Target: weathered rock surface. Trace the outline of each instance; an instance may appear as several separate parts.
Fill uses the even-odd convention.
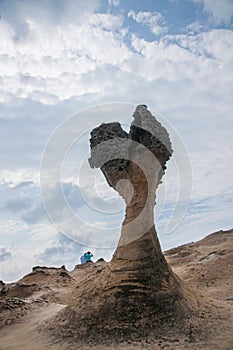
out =
[[[166,334],[171,328],[188,332],[189,326],[188,317],[194,317],[196,311],[195,298],[184,286],[182,282],[172,271],[162,253],[154,225],[154,215],[155,193],[166,168],[166,162],[171,157],[172,151],[171,145],[167,131],[151,114],[145,105],[140,105],[136,109],[129,133],[125,132],[117,122],[101,125],[91,132],[91,156],[89,160],[91,167],[100,167],[108,183],[112,187],[124,198],[126,205],[126,212],[124,221],[122,225],[121,236],[118,246],[109,265],[102,268],[83,289],[78,289],[76,296],[66,309],[60,314],[60,323],[65,324],[72,329],[72,333],[77,340],[84,340],[91,343],[106,342],[119,342],[129,339],[139,339],[153,335]]]
[[[159,275],[163,278],[161,274],[162,270],[167,277],[171,272],[162,254],[154,226],[154,209],[156,189],[163,175],[166,168],[166,162],[170,157],[172,153],[171,145],[167,131],[151,114],[145,105],[139,105],[136,109],[133,115],[134,119],[130,128],[129,134],[123,131],[119,123],[103,124],[91,132],[91,155],[89,162],[92,167],[100,167],[109,185],[115,189],[124,199],[126,203],[126,212],[125,219],[122,226],[121,237],[112,261],[112,267],[119,263],[124,265],[125,269],[130,269],[130,265],[134,264],[139,265],[144,268],[150,261],[150,266],[156,267],[156,271],[160,271]]]
[[[139,105],[136,109],[133,115],[134,120],[131,125],[129,134],[122,130],[121,125],[116,122],[101,125],[92,131],[90,140],[91,148],[91,156],[89,160],[91,167],[100,167],[109,185],[115,189],[124,199],[126,203],[126,212],[125,219],[123,223],[120,241],[114,259],[119,258],[124,259],[124,249],[120,247],[134,241],[147,233],[150,235],[150,230],[154,231],[152,235],[156,234],[154,228],[154,215],[155,193],[166,168],[166,162],[171,157],[172,151],[171,145],[168,133],[148,110],[145,105]],[[139,257],[148,256],[148,250],[145,254],[144,248],[140,249],[137,243],[138,252],[136,253],[134,244],[134,251],[130,259]],[[128,259],[130,254],[129,247],[127,247],[126,258]],[[162,254],[158,253],[159,257],[158,262]],[[160,244],[156,242],[157,247]],[[152,248],[151,245],[147,249]]]

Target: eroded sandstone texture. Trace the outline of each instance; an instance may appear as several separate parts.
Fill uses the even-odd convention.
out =
[[[166,162],[171,157],[172,151],[171,145],[167,131],[150,113],[145,105],[139,105],[136,109],[133,115],[134,119],[132,123],[128,134],[122,130],[121,125],[116,122],[101,125],[91,132],[91,156],[89,160],[91,167],[100,167],[109,185],[115,189],[124,199],[126,203],[126,212],[125,219],[122,226],[121,236],[117,250],[114,255],[113,262],[117,260],[138,260],[147,259],[153,257],[155,264],[159,264],[161,260],[164,261],[157,238],[154,227],[154,209],[156,189],[163,175],[166,168]],[[146,241],[146,248],[144,243]]]
[[[130,340],[148,340],[161,337],[176,336],[180,333],[190,336],[190,321],[194,316],[196,308],[194,296],[186,289],[182,282],[173,272],[163,256],[154,226],[154,215],[155,193],[166,168],[166,163],[173,153],[167,131],[151,114],[145,105],[139,105],[133,115],[134,119],[128,134],[124,131],[119,123],[115,122],[101,125],[93,130],[91,134],[91,156],[89,160],[91,167],[100,167],[109,185],[113,187],[124,199],[126,204],[126,213],[122,227],[120,240],[111,262],[99,268],[94,269],[92,274],[79,283],[66,308],[60,312],[56,320],[58,327],[52,330],[54,335],[68,340],[70,336],[80,342],[95,344],[124,342]]]
[[[91,132],[91,156],[89,160],[91,167],[100,167],[108,183],[124,198],[126,205],[125,219],[122,225],[120,241],[111,261],[103,266],[94,265],[92,272],[83,279],[81,274],[79,278],[79,283],[68,299],[68,306],[60,312],[56,318],[56,323],[50,323],[50,330],[56,338],[69,341],[70,337],[76,340],[78,345],[82,343],[91,345],[121,343],[132,341],[152,341],[163,337],[172,339],[180,334],[191,338],[196,320],[195,315],[197,309],[196,299],[191,292],[187,290],[183,283],[172,271],[162,253],[155,229],[153,212],[155,201],[155,193],[166,168],[166,163],[172,153],[171,145],[167,131],[151,114],[144,105],[136,107],[129,133],[125,132],[117,122],[100,125]]]
[[[179,279],[170,268],[161,251],[154,224],[154,208],[156,196],[156,191],[166,168],[166,163],[172,155],[172,149],[169,136],[166,130],[149,111],[145,105],[139,105],[133,115],[134,119],[127,134],[118,122],[114,122],[100,125],[91,132],[91,155],[89,162],[92,168],[99,167],[103,173],[108,183],[112,187],[124,198],[126,205],[125,219],[122,225],[120,241],[111,261],[109,267],[102,292],[102,297],[98,296],[101,291],[98,285],[93,303],[98,306],[98,316],[93,316],[101,320],[101,327],[97,326],[102,337],[126,338],[131,334],[141,337],[151,333],[160,333],[166,329],[166,325],[174,328],[176,324],[185,328],[185,315],[192,303],[189,295]],[[101,307],[101,301],[104,294],[104,300]]]

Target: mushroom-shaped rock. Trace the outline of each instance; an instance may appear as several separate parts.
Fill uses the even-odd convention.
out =
[[[171,143],[167,131],[152,115],[145,105],[139,105],[136,109],[133,115],[134,119],[130,128],[129,134],[123,131],[119,123],[102,124],[91,132],[91,137],[90,141],[91,149],[91,156],[89,160],[91,167],[100,167],[109,185],[115,189],[124,199],[126,203],[126,212],[125,219],[122,226],[121,236],[117,250],[114,255],[113,262],[117,259],[136,260],[153,256],[154,263],[158,264],[160,261],[164,261],[154,227],[154,208],[156,192],[157,187],[160,182],[166,168],[166,162],[171,157],[172,153]],[[149,240],[145,247],[142,241]],[[135,241],[139,239],[141,243]]]
[[[105,315],[103,323],[108,331],[119,333],[119,323],[126,330],[132,320],[140,328],[135,332],[148,333],[151,328],[157,327],[161,320],[182,319],[186,309],[186,292],[183,284],[170,268],[162,253],[154,224],[154,210],[156,190],[166,169],[166,164],[173,152],[168,132],[150,112],[145,105],[139,105],[135,110],[129,133],[125,132],[119,123],[115,122],[100,125],[91,132],[91,156],[89,160],[90,166],[100,168],[108,183],[112,187],[124,198],[126,205],[126,212],[121,231],[121,236],[116,250],[110,263],[111,272],[107,289],[102,293],[106,293],[105,305],[110,311],[109,317]]]
[[[166,163],[172,155],[171,143],[167,131],[148,110],[145,105],[139,105],[133,115],[134,119],[127,134],[118,122],[103,124],[93,130],[90,138],[91,154],[89,160],[90,166],[100,168],[108,183],[112,187],[124,198],[126,205],[126,211],[121,230],[121,236],[116,250],[110,263],[95,268],[90,276],[80,284],[76,295],[65,310],[60,313],[58,321],[60,326],[53,330],[55,336],[69,337],[71,332],[76,340],[94,343],[112,343],[146,338],[152,336],[167,336],[170,331],[177,334],[181,331],[187,334],[191,331],[189,321],[191,310],[195,310],[195,298],[185,287],[183,283],[172,271],[162,253],[154,224],[154,208],[156,191],[166,168]]]

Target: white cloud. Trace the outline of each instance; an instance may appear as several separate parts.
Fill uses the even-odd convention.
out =
[[[109,5],[112,5],[116,7],[120,5],[120,0],[108,0]]]
[[[222,1],[216,0],[193,0],[197,3],[201,3],[203,6],[204,10],[208,13],[212,15],[217,23],[229,23],[233,14],[233,4],[232,0],[220,0]]]
[[[22,40],[28,33],[27,25],[32,20],[39,21],[43,26],[48,25],[54,27],[58,27],[68,22],[71,23],[80,23],[84,19],[88,17],[90,13],[94,13],[99,5],[99,0],[89,0],[88,2],[84,2],[81,0],[71,1],[73,0],[67,0],[58,4],[56,0],[41,1],[36,3],[32,0],[26,0],[19,2],[16,0],[11,0],[10,5],[8,0],[3,0],[1,3],[1,17],[2,21],[7,21],[15,30],[15,40]]]
[[[23,168],[21,169],[17,169],[17,170],[13,172],[9,170],[5,169],[3,169],[0,173],[0,185],[4,185],[10,188],[13,187],[17,186],[26,181],[31,181],[38,184],[39,182],[39,176],[38,172],[33,169],[27,168]]]
[[[48,28],[43,26],[40,21],[35,20],[31,20],[27,37],[23,41],[15,42],[11,28],[6,24],[2,23],[2,34],[5,39],[1,46],[0,53],[1,57],[0,66],[1,71],[5,73],[1,75],[1,83],[5,88],[0,95],[0,99],[4,102],[9,94],[23,98],[30,98],[34,100],[38,100],[44,103],[55,103],[59,100],[67,99],[73,96],[80,96],[86,93],[98,93],[102,90],[104,82],[110,78],[114,71],[113,66],[117,64],[130,56],[130,52],[125,44],[123,43],[124,31],[121,31],[122,20],[121,16],[114,16],[106,14],[92,14],[81,24],[72,24],[64,25],[60,28]],[[108,76],[104,79],[98,80],[99,70]]]
[[[4,247],[0,247],[0,261],[4,261],[10,258],[11,256],[11,254],[8,248]]]
[[[177,43],[181,45],[182,48],[190,50],[197,58],[201,56],[207,58],[209,62],[214,62],[217,64],[227,63],[225,62],[231,61],[233,54],[233,49],[231,44],[233,39],[233,34],[232,30],[222,29],[214,29],[195,35],[187,36],[189,35],[180,35],[173,37]],[[204,69],[208,69],[205,66]]]
[[[167,27],[164,22],[164,18],[160,13],[156,12],[142,12],[144,11],[135,12],[134,10],[130,10],[128,13],[128,17],[130,17],[136,21],[138,23],[148,26],[153,34],[158,35],[159,35],[166,32],[167,31]]]

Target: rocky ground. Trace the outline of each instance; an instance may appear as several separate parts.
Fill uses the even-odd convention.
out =
[[[194,293],[199,311],[195,319],[188,322],[190,328],[189,333],[179,330],[179,324],[166,330],[163,336],[155,337],[148,336],[140,340],[131,338],[120,344],[97,344],[93,347],[98,350],[117,349],[121,350],[142,349],[155,350],[160,349],[221,350],[231,350],[233,346],[233,281],[232,277],[233,267],[233,230],[215,232],[198,242],[184,245],[164,252],[166,259],[174,271]],[[79,326],[76,318],[71,327],[72,315],[68,314],[69,322],[66,327],[64,315],[70,310],[67,306],[73,305],[86,307],[88,311],[89,305],[82,305],[82,300],[77,300],[78,291],[85,288],[97,275],[105,276],[110,265],[103,261],[94,263],[88,263],[84,265],[77,265],[73,271],[67,271],[64,266],[60,268],[34,267],[32,272],[15,283],[6,285],[1,281],[0,286],[0,350],[37,350],[41,349],[62,350],[90,349],[93,345],[77,343],[74,335],[75,327]],[[66,329],[65,338],[59,329]]]

